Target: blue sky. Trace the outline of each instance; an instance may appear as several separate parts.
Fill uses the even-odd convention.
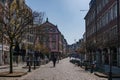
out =
[[[31,10],[35,10],[41,12],[45,12],[46,16],[44,17],[48,17],[49,21],[55,25],[59,26],[58,27],[58,28],[64,36],[68,43],[69,44],[71,44],[75,42],[75,40],[77,41],[81,38],[82,38],[84,31],[85,33],[85,29],[84,16],[86,15],[87,11],[79,11],[82,10],[88,10],[89,8],[89,4],[90,0],[26,0],[27,5],[33,9]]]

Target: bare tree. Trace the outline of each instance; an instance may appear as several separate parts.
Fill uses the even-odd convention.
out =
[[[19,0],[21,1],[14,0],[13,2],[9,2],[11,1],[9,0],[4,4],[6,5],[2,8],[4,15],[2,19],[4,20],[0,20],[3,26],[4,27],[0,28],[0,32],[3,34],[5,39],[9,42],[10,48],[9,47],[10,53],[10,71],[8,72],[13,73],[13,63],[12,61],[13,57],[12,53],[13,55],[13,45],[14,47],[16,40],[17,42],[26,31],[27,28],[28,30],[29,24],[30,26],[33,22],[33,18],[32,11],[24,2],[24,1]]]
[[[43,22],[45,14],[44,12],[33,11],[33,15],[34,17],[33,21],[34,23],[33,24],[41,25]]]
[[[38,34],[42,32],[40,28],[40,25],[43,23],[45,14],[46,13],[42,12],[33,11],[33,26],[34,24],[36,28],[35,29],[35,33],[34,31],[35,35],[34,45],[35,45],[34,47],[38,46],[39,43],[40,45],[41,44],[40,41],[40,36],[39,38],[40,34]],[[37,40],[38,42],[37,46],[36,43],[36,42]],[[38,29],[38,27],[39,27],[39,28]]]

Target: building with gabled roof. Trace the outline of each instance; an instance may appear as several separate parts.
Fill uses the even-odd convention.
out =
[[[67,49],[65,48],[63,49],[63,45],[64,46],[66,46],[62,44],[65,44],[63,42],[64,38],[60,31],[59,30],[57,26],[48,21],[48,17],[46,20],[46,22],[45,22],[39,26],[37,27],[36,28],[36,34],[37,38],[36,36],[37,40],[39,37],[39,42],[41,47],[42,46],[47,50],[49,50],[49,53],[54,53],[58,55],[62,55],[63,51],[64,50],[65,51],[64,49]],[[39,51],[42,52],[42,49]]]

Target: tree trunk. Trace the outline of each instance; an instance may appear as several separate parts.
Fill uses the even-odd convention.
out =
[[[9,73],[13,73],[13,53],[12,49],[13,45],[13,42],[11,42],[10,45],[10,69]]]

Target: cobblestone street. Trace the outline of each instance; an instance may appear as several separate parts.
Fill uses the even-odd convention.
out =
[[[62,60],[57,64],[55,68],[52,67],[52,62],[49,63],[49,64],[41,66],[40,68],[36,70],[31,73],[27,74],[29,75],[24,76],[18,80],[108,80],[104,78],[100,78],[96,76],[95,75],[85,71],[81,68],[76,66],[69,62],[69,58],[65,58],[67,59]]]
[[[69,58],[65,58],[67,59],[60,60],[58,64],[57,62],[56,68],[55,66],[54,68],[52,62],[49,63],[45,65],[41,65],[40,68],[39,68],[35,70],[31,70],[33,71],[24,76],[20,77],[0,77],[0,80],[109,80],[106,78],[100,78],[94,75],[94,73],[91,74],[89,71],[85,71],[85,70],[77,66],[76,66],[69,62]],[[24,69],[23,70],[22,65],[21,63],[18,67],[14,67],[14,71],[23,71],[27,72],[28,70],[29,69]],[[10,69],[8,68],[4,69],[1,69],[0,72],[4,71],[8,71]],[[120,80],[120,79],[112,79],[115,80]]]

